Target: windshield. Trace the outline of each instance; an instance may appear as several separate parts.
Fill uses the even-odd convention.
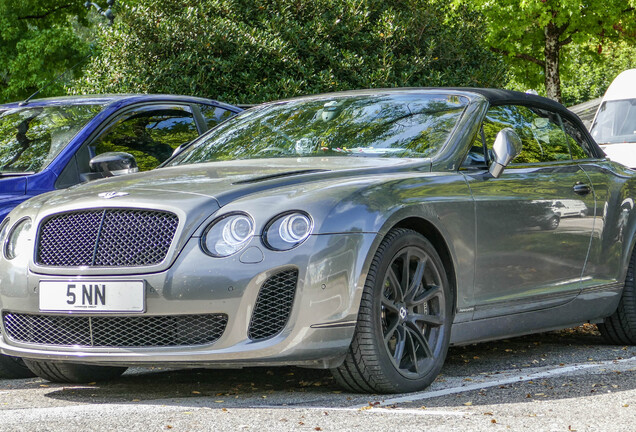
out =
[[[166,166],[228,160],[288,157],[337,156],[381,157],[430,157],[444,145],[468,103],[467,98],[454,95],[413,93],[394,93],[396,94],[328,96],[280,103],[255,108],[225,122],[171,160]]]
[[[608,101],[603,103],[600,107],[596,118],[591,130],[591,134],[599,144],[607,144],[629,142],[636,142],[636,99],[625,99],[627,100]]]
[[[12,109],[0,113],[0,174],[40,172],[55,158],[86,123],[103,109],[103,105],[67,105],[63,106],[29,107]]]

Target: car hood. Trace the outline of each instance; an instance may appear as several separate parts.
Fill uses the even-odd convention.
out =
[[[307,182],[343,180],[348,177],[371,175],[414,169],[430,172],[430,159],[402,159],[351,157],[333,157],[329,158],[302,158],[250,160],[206,163],[161,168],[147,172],[104,179],[41,195],[20,205],[22,211],[39,213],[39,218],[55,213],[92,208],[115,207],[129,207],[163,209],[174,212],[193,223],[199,222],[223,206],[246,195]]]
[[[430,160],[347,157],[333,157],[331,158],[303,158],[250,160],[196,164],[162,168],[147,172],[101,180],[77,186],[49,197],[46,205],[59,205],[67,202],[87,199],[91,200],[103,195],[105,199],[110,199],[104,194],[113,193],[112,203],[131,200],[160,201],[169,197],[175,199],[181,196],[194,200],[216,201],[218,205],[222,206],[242,196],[264,190],[298,183],[400,170],[419,165],[424,170],[430,170]]]

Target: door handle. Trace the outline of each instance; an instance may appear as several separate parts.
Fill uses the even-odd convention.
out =
[[[574,192],[579,195],[585,195],[589,194],[591,191],[591,187],[587,185],[580,182],[577,182],[573,187]]]

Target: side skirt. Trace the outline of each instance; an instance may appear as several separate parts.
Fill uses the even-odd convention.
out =
[[[464,322],[454,322],[451,333],[451,345],[462,345],[560,329],[576,326],[588,322],[600,322],[616,310],[622,292],[623,284],[619,283],[592,288],[583,290],[578,296],[568,303],[545,309],[475,320]]]

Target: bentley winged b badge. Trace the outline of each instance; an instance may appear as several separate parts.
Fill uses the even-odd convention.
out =
[[[129,193],[125,192],[121,192],[111,191],[109,192],[102,192],[97,195],[101,198],[108,199],[129,195]]]

